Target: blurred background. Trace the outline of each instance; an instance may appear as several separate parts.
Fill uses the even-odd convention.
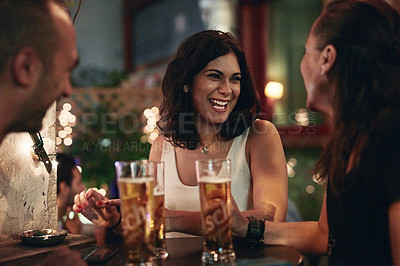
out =
[[[207,29],[218,29],[232,32],[240,42],[246,54],[263,106],[261,118],[272,121],[280,132],[286,155],[289,180],[289,196],[298,207],[302,220],[318,220],[324,190],[324,186],[314,182],[313,169],[329,132],[324,119],[321,115],[310,112],[305,108],[306,94],[299,67],[304,50],[304,45],[313,21],[317,18],[325,1],[319,0],[114,0],[66,0],[75,23],[80,64],[72,74],[74,90],[72,97],[57,102],[57,150],[78,157],[82,171],[82,177],[86,187],[96,187],[105,189],[110,197],[115,196],[115,178],[114,161],[147,158],[153,141],[157,138],[159,132],[155,126],[161,101],[161,82],[169,59],[174,53],[179,43],[186,37],[196,32]],[[396,1],[391,4],[399,5]]]

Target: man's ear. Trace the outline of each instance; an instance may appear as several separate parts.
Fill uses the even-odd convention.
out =
[[[336,58],[336,50],[334,46],[330,44],[326,46],[321,53],[320,63],[321,75],[326,75],[332,68],[335,62]]]
[[[37,80],[40,75],[42,68],[42,63],[34,49],[30,47],[25,47],[20,50],[17,53],[14,57],[12,64],[12,71],[14,80],[19,86],[24,87],[30,87],[34,86]]]

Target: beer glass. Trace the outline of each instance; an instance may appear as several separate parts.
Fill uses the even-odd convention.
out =
[[[124,246],[127,258],[129,264],[146,264],[154,259],[154,199],[153,195],[155,172],[156,174],[156,163],[149,161],[143,160],[130,162],[119,161],[115,162],[118,184],[121,201],[121,211],[123,230]]]
[[[214,159],[212,160],[197,160],[195,163],[196,175],[199,186],[200,199],[201,205],[202,228],[204,239],[203,246],[202,261],[207,264],[215,264],[234,261],[236,257],[233,247],[232,240],[230,203],[231,199],[230,159]]]
[[[165,228],[165,214],[164,191],[164,162],[159,162],[161,163],[157,163],[155,184],[153,196],[154,195],[155,210],[154,223],[155,242],[155,246],[154,255],[155,259],[159,259],[163,260],[167,258],[168,254],[166,249]]]

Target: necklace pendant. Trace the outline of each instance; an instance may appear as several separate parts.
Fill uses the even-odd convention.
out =
[[[201,152],[205,155],[206,155],[210,152],[209,151],[207,147],[203,147],[201,150]]]

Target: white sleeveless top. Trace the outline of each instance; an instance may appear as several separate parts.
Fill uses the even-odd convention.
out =
[[[178,174],[174,147],[168,142],[164,140],[161,159],[164,163],[165,171],[165,207],[172,210],[195,211],[200,211],[200,203],[198,186],[187,186],[182,183]],[[245,148],[249,131],[249,127],[241,135],[236,137],[233,141],[230,149],[228,153],[227,158],[231,160],[231,186],[232,194],[240,211],[248,210],[253,208],[252,196],[251,175],[249,167],[247,163]]]

